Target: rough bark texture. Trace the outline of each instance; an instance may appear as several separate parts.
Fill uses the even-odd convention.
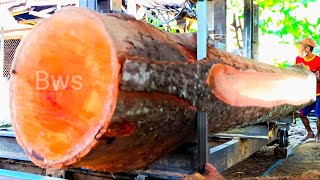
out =
[[[196,62],[196,40],[194,34],[175,35],[161,31],[159,31],[151,26],[141,21],[138,21],[131,16],[114,14],[97,14],[101,19],[106,26],[105,27],[106,31],[110,34],[116,47],[119,60],[121,65],[128,56],[136,56],[147,59],[154,62],[156,61],[173,62]]]
[[[120,84],[106,84],[105,87],[119,89],[114,94],[116,98],[115,108],[108,119],[103,119],[105,108],[99,109],[102,115],[97,119],[96,128],[89,127],[85,130],[94,132],[82,132],[96,135],[91,139],[86,139],[82,141],[93,141],[89,144],[77,143],[75,147],[83,149],[77,155],[61,154],[64,144],[51,144],[47,147],[40,144],[45,142],[38,141],[32,146],[26,146],[26,134],[22,134],[20,122],[24,122],[35,113],[41,113],[42,119],[34,119],[35,123],[40,122],[45,125],[29,130],[36,132],[31,135],[40,140],[44,134],[39,133],[45,128],[51,131],[58,129],[57,135],[50,135],[52,140],[64,137],[59,123],[49,126],[44,114],[51,115],[67,106],[78,104],[78,98],[71,102],[62,101],[60,97],[67,97],[72,95],[58,96],[63,90],[56,92],[51,92],[50,97],[55,97],[54,103],[59,102],[59,110],[55,108],[35,110],[32,105],[32,99],[38,92],[32,88],[29,92],[18,91],[22,86],[17,85],[25,75],[31,74],[39,68],[43,67],[45,63],[39,63],[37,67],[30,68],[30,72],[20,70],[18,66],[23,60],[23,54],[29,46],[28,41],[34,39],[37,35],[29,36],[21,43],[15,63],[11,89],[17,97],[11,97],[11,102],[13,122],[18,142],[24,149],[33,162],[40,166],[57,168],[70,167],[85,167],[95,170],[116,172],[125,171],[146,167],[167,152],[175,148],[179,145],[195,138],[195,117],[196,111],[204,111],[208,113],[210,133],[214,133],[236,127],[277,119],[295,111],[308,103],[296,105],[285,104],[269,108],[257,106],[242,107],[232,106],[215,97],[207,83],[209,72],[213,65],[218,63],[228,65],[240,70],[250,70],[259,72],[278,73],[305,77],[310,75],[306,69],[294,67],[289,69],[280,69],[264,64],[248,60],[216,49],[208,46],[208,56],[204,61],[196,62],[196,37],[192,34],[181,34],[177,35],[162,32],[144,23],[123,15],[104,15],[80,8],[67,8],[53,15],[68,18],[70,16],[102,24],[102,30],[106,32],[105,38],[108,38],[111,55],[108,61],[117,61],[121,68],[119,72]],[[59,114],[72,126],[77,126],[77,114],[70,112],[66,109],[63,115]],[[58,160],[51,159],[44,154],[41,148],[63,157]],[[21,108],[25,112],[22,116],[17,107],[23,107],[23,95],[31,95],[27,98],[28,102],[27,108]],[[85,70],[86,59],[76,59],[77,65],[81,70]],[[64,72],[71,71],[72,67],[65,70],[62,66],[65,60],[56,58],[54,63],[62,63],[60,71]],[[65,136],[68,147],[79,137],[69,137]],[[57,31],[66,29],[63,23],[57,23]],[[102,82],[103,77],[94,76],[97,82]],[[48,53],[45,58],[58,55]],[[43,102],[52,101],[50,98],[46,97]],[[105,84],[101,83],[93,87],[101,87]],[[86,99],[90,96],[83,95],[82,99]],[[42,97],[34,98],[39,102]],[[75,30],[81,34],[81,28]],[[32,54],[32,49],[28,49],[28,53]],[[114,51],[117,58],[111,56]],[[74,59],[71,53],[68,58]],[[57,47],[63,51],[65,47]],[[91,67],[86,70],[91,73]],[[79,42],[86,43],[86,39]],[[92,57],[99,56],[92,53]],[[96,37],[93,31],[91,36]],[[83,111],[79,107],[79,112]],[[72,153],[80,150],[76,149]]]
[[[100,171],[109,171],[130,170],[140,168],[151,163],[165,153],[173,149],[177,146],[195,137],[195,125],[193,119],[195,118],[196,108],[190,105],[185,101],[175,96],[158,93],[130,92],[120,91],[117,103],[117,107],[110,125],[107,130],[116,131],[120,133],[106,133],[98,138],[97,146],[91,150],[89,154],[84,157],[78,162],[72,165],[76,167],[83,166],[92,169],[96,169]],[[133,129],[129,132],[127,129]]]
[[[120,89],[128,91],[154,91],[176,95],[181,98],[185,99],[199,110],[208,113],[209,124],[209,129],[211,133],[217,133],[228,129],[277,119],[297,110],[314,100],[310,99],[310,102],[296,106],[287,104],[276,106],[270,108],[260,107],[262,105],[240,107],[234,106],[230,106],[214,96],[211,89],[206,82],[211,68],[214,64],[226,64],[241,70],[251,70],[259,72],[263,72],[288,74],[294,76],[307,76],[311,74],[305,69],[301,67],[294,67],[286,69],[281,69],[268,65],[254,61],[250,61],[246,59],[209,47],[209,57],[205,60],[194,63],[152,63],[145,60],[131,59],[126,60],[123,66],[122,74],[120,84]],[[293,87],[288,87],[288,91],[292,88]],[[231,89],[233,85],[228,85]]]

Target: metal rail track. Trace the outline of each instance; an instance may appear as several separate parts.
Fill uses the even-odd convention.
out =
[[[34,177],[32,179],[38,180],[41,176],[45,180],[49,178],[48,175],[55,175],[67,179],[89,179],[93,177],[96,179],[102,178],[100,179],[133,179],[137,180],[154,179],[178,180],[182,179],[188,173],[192,173],[193,169],[188,169],[188,167],[174,167],[169,165],[173,163],[166,160],[161,160],[153,165],[150,169],[144,170],[137,170],[126,173],[116,173],[114,174],[101,172],[97,172],[82,168],[76,169],[58,170],[48,169],[43,169],[34,165],[26,155],[23,150],[18,144],[15,139],[15,135],[12,128],[0,128],[0,167],[5,167],[5,169],[16,170],[14,171],[8,171],[0,169],[0,179],[3,177],[8,176],[3,179],[9,179],[9,176],[18,179],[23,177],[28,177],[26,179],[31,179],[29,177]],[[176,164],[180,162],[183,164],[185,163],[185,156],[181,155],[174,159]],[[169,171],[163,170],[162,164],[167,164],[171,170],[176,170],[176,172]],[[45,176],[33,175],[25,172],[35,173],[40,174]],[[177,172],[179,168],[180,172]],[[23,172],[17,172],[19,171],[25,171]],[[24,175],[29,174],[29,176]]]
[[[54,177],[60,177],[68,179],[89,179],[93,177],[96,179],[115,179],[133,179],[137,180],[156,179],[176,180],[183,179],[183,177],[194,172],[197,165],[196,143],[191,143],[179,148],[163,157],[150,166],[148,169],[132,171],[127,173],[118,173],[114,174],[101,172],[97,172],[81,168],[77,169],[57,170],[58,171],[42,169],[33,164],[16,141],[14,132],[12,128],[0,128],[0,160],[3,163],[7,163],[12,166],[15,164],[22,167],[30,166],[32,170],[18,169],[18,171],[25,171],[38,174],[45,175],[45,176],[55,174]],[[235,163],[240,161],[248,157],[253,153],[260,149],[270,141],[276,138],[277,129],[270,125],[259,125],[236,130],[237,133],[233,131],[217,134],[217,136],[224,137],[226,140],[219,143],[209,141],[209,155],[209,162],[211,163],[221,172],[232,166],[231,164],[225,163],[231,160]],[[273,135],[271,139],[269,135],[271,131]],[[238,138],[232,137],[236,134]],[[242,151],[241,155],[238,154]]]
[[[33,174],[22,172],[8,170],[2,169],[0,169],[0,179],[11,180],[58,180],[61,178],[56,178],[45,176],[44,176]]]
[[[1,137],[0,144],[0,158],[12,159],[17,160],[26,161],[30,161],[30,160],[25,154],[23,150],[17,143],[15,137],[15,135],[12,128],[1,128],[0,131],[0,139]]]
[[[0,179],[13,180],[61,180],[61,178],[60,178],[45,176],[37,174],[25,172],[21,172],[21,168],[25,168],[25,164],[20,166],[22,167],[15,166],[13,161],[28,162],[30,162],[30,160],[25,154],[21,147],[17,144],[15,137],[15,135],[12,128],[0,128],[0,156],[1,160]],[[7,165],[6,163],[2,162],[7,162]]]
[[[278,160],[267,169],[262,175],[262,177],[266,177],[277,167],[287,158],[282,158]],[[305,141],[300,140],[299,142],[293,145],[292,144],[291,151],[292,151],[297,147],[303,144]],[[291,155],[293,155],[292,153]]]

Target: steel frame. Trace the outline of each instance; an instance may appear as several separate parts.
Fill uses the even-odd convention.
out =
[[[123,178],[128,177],[133,178],[179,179],[183,179],[183,177],[196,171],[200,172],[204,172],[204,164],[208,162],[214,165],[220,173],[241,161],[260,149],[267,144],[277,139],[277,133],[280,127],[287,127],[291,122],[292,118],[288,117],[276,122],[271,122],[267,124],[257,125],[232,130],[216,134],[208,138],[207,123],[207,117],[205,112],[199,112],[197,116],[197,123],[196,127],[198,134],[198,142],[191,142],[169,153],[148,167],[148,169],[132,171],[127,173],[119,173],[111,175],[110,173],[95,172],[85,169],[72,169],[62,170],[65,175],[72,178],[81,174],[85,180],[88,176],[97,178],[98,177],[119,177]],[[12,128],[2,128],[0,131],[0,158],[28,162],[30,161],[16,141]],[[218,137],[225,140],[224,143],[217,145],[213,145],[214,139]],[[58,172],[52,174],[62,174]]]

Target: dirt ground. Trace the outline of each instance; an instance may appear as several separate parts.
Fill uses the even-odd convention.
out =
[[[296,177],[296,179],[320,179],[320,143],[315,143],[315,139],[310,139],[295,148],[293,155],[283,160],[267,177],[268,180],[271,177],[283,177],[280,179],[293,179],[291,178],[284,178],[289,176],[292,177]],[[274,154],[274,146],[268,146],[257,152],[245,160],[239,163],[232,167],[228,170],[221,174],[227,179],[254,179],[257,177],[262,178],[262,176],[266,171],[269,167],[279,160]],[[306,132],[301,122],[302,121],[297,121],[297,124],[293,124],[289,131],[289,139],[290,143],[299,143],[302,138],[306,135]],[[316,134],[316,125],[314,121],[311,121],[310,124],[315,134]]]
[[[255,177],[261,177],[266,170],[273,164],[278,160],[273,154],[274,145],[270,147],[265,147],[261,150],[253,154],[253,155],[239,163],[222,173],[223,176],[227,179],[237,179]]]
[[[270,176],[299,176],[303,174],[304,173],[312,171],[319,171],[319,176],[320,174],[320,145],[319,143],[311,142],[306,142],[300,146],[295,149],[295,152],[293,156],[289,157],[285,160],[275,169],[271,172]]]

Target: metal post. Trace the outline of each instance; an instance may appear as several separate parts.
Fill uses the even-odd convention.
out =
[[[79,0],[79,7],[87,7],[87,0]]]
[[[80,0],[79,5],[80,3],[80,7],[85,7],[90,9],[94,11],[98,10],[97,9],[97,0],[92,0],[94,1],[90,0]]]
[[[205,165],[208,161],[209,150],[208,147],[208,136],[207,117],[207,113],[205,112],[198,112],[197,115],[197,126],[198,148],[197,150],[198,154],[198,158],[197,171],[201,173],[203,173],[205,170]]]
[[[92,0],[88,0],[88,8],[93,9],[91,10],[97,11],[97,0],[93,0],[92,2]]]
[[[207,41],[208,35],[207,16],[207,0],[198,0],[197,3],[198,8],[197,15],[198,24],[197,41],[197,60],[201,60],[207,57]]]
[[[243,51],[244,57],[251,59],[253,58],[252,52],[253,36],[253,0],[244,0],[244,38],[244,46]]]

